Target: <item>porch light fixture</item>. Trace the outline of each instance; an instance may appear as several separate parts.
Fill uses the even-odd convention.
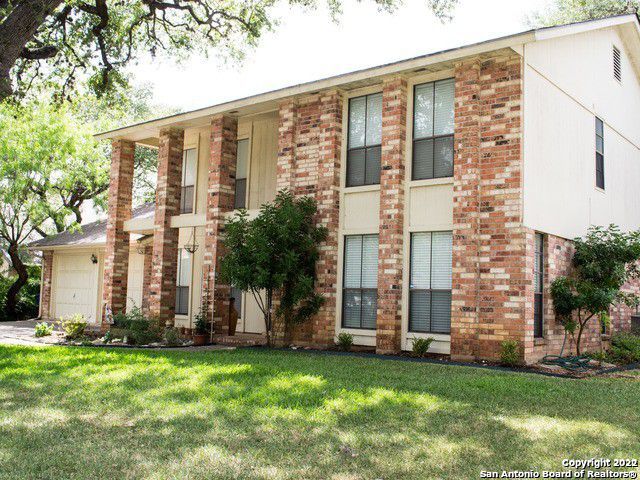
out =
[[[195,236],[195,227],[193,227],[191,235],[188,241],[184,246],[184,249],[190,253],[191,254],[193,254],[198,250],[199,246],[196,241]]]
[[[93,264],[97,264],[98,263],[98,259],[96,255],[95,254],[91,254],[91,261]]]

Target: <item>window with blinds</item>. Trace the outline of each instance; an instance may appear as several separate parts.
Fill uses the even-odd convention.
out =
[[[367,329],[375,329],[377,313],[377,283],[378,261],[378,235],[354,235],[345,237],[344,258],[343,301],[342,328]]]
[[[196,149],[188,149],[183,151],[181,200],[180,209],[181,214],[193,213],[194,209],[194,193],[196,177],[197,158],[196,157]]]
[[[595,168],[596,172],[596,185],[598,188],[605,189],[604,164],[604,136],[603,121],[596,117],[595,119],[596,123],[595,127],[596,139],[596,151],[595,155],[596,159],[596,164]]]
[[[247,178],[249,158],[249,139],[244,139],[237,142],[236,172],[234,206],[235,209],[241,209],[246,208],[247,184]]]
[[[380,184],[381,147],[382,131],[382,93],[370,95],[354,98],[349,101],[349,118],[346,187]]]
[[[451,314],[452,256],[452,232],[421,232],[411,234],[410,275],[409,324],[409,332],[439,333],[450,334]]]
[[[534,272],[534,336],[538,338],[543,337],[543,323],[544,319],[543,310],[543,296],[544,274],[544,253],[543,249],[544,239],[543,234],[539,233],[535,233],[535,249]]]
[[[449,177],[453,175],[454,139],[454,78],[414,86],[413,146],[412,175],[413,180]]]
[[[189,292],[191,283],[192,269],[191,254],[185,249],[178,249],[178,256],[177,275],[176,284],[176,302],[175,313],[178,315],[188,315],[189,311]]]

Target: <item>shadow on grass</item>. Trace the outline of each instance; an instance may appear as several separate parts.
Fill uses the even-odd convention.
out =
[[[371,478],[477,478],[481,469],[560,468],[561,458],[637,456],[640,446],[638,438],[640,392],[639,383],[600,379],[579,382],[466,368],[342,357],[320,357],[291,352],[245,351],[193,353],[50,348],[0,348],[0,478]]]

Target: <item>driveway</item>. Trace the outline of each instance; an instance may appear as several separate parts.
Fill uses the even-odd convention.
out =
[[[0,322],[0,344],[27,345],[49,345],[58,343],[62,336],[60,332],[54,331],[53,335],[39,338],[34,337],[34,331],[35,325],[39,322],[36,320],[23,320],[25,321],[4,322]]]

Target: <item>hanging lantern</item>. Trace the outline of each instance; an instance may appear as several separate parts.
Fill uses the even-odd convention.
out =
[[[184,246],[184,249],[190,253],[191,254],[193,254],[198,250],[199,246],[196,241],[195,236],[195,227],[193,227],[190,238]]]

